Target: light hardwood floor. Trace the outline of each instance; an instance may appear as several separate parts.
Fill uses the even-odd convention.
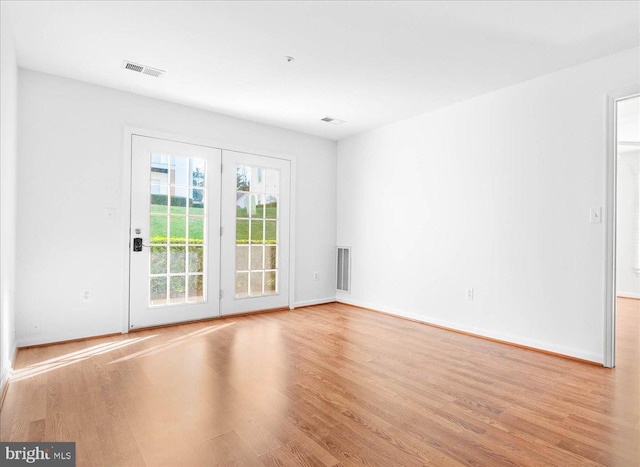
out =
[[[475,465],[640,466],[640,301],[619,299],[618,366],[612,370],[476,338],[340,304],[324,305],[290,311],[216,320],[71,343],[20,350],[0,419],[0,439],[7,441],[76,441],[78,465],[345,465]]]

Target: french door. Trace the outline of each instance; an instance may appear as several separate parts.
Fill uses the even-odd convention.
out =
[[[222,264],[222,284],[221,313],[225,315],[260,310],[287,307],[289,303],[289,245],[290,161],[231,151],[223,151],[222,196],[222,212],[223,226],[221,258]]]
[[[131,150],[130,300],[129,327],[135,328],[202,319],[231,314],[289,306],[289,229],[290,161],[143,136],[133,135]]]
[[[134,135],[132,141],[131,229],[130,254],[130,328],[143,327],[219,316],[220,190],[221,151],[217,149]]]

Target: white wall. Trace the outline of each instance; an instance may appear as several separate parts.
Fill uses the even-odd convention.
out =
[[[123,229],[128,228],[128,220],[121,217],[122,192],[123,127],[127,125],[242,146],[259,151],[292,155],[297,158],[296,259],[296,304],[335,298],[334,270],[336,183],[336,142],[71,80],[21,69],[19,75],[19,183],[17,332],[19,345],[26,345],[115,332],[122,330],[123,262]],[[117,208],[116,222],[105,221],[104,208]],[[87,303],[81,302],[82,288],[91,288],[94,301]],[[314,271],[319,272],[320,281],[313,281]],[[39,330],[34,332],[32,325],[38,325]]]
[[[598,362],[603,362],[605,224],[589,224],[589,208],[605,206],[606,120],[606,92],[637,84],[639,79],[638,48],[557,72],[344,140],[338,143],[338,244],[352,246],[352,293],[338,293],[338,300]],[[467,302],[464,289],[474,287],[476,299]]]
[[[17,66],[11,30],[5,5],[0,3],[0,196],[0,393],[10,370],[15,352],[15,327],[14,323],[15,311],[15,259],[16,187],[17,133]]]
[[[640,151],[621,153],[618,158],[617,171],[617,242],[616,287],[618,296],[640,298],[640,252],[638,246],[640,231]]]

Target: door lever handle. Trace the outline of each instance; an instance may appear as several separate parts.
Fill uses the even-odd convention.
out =
[[[137,237],[133,239],[133,251],[135,252],[141,252],[143,247],[149,248],[152,246],[143,243],[143,239],[141,237]]]

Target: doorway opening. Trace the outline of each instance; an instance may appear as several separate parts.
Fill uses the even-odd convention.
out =
[[[622,339],[631,332],[637,333],[640,311],[640,96],[634,96],[617,101],[616,110],[616,261],[615,281],[616,303],[616,346],[618,350],[626,342],[633,342],[632,338]],[[635,354],[626,350],[617,354],[620,356],[618,364],[633,363],[622,360],[629,354]]]
[[[609,151],[607,184],[608,210],[607,231],[607,273],[604,367],[615,367],[616,360],[617,335],[624,335],[627,342],[640,340],[640,336],[636,339],[630,340],[628,334],[633,323],[637,323],[640,316],[640,94],[636,91],[609,97]]]

